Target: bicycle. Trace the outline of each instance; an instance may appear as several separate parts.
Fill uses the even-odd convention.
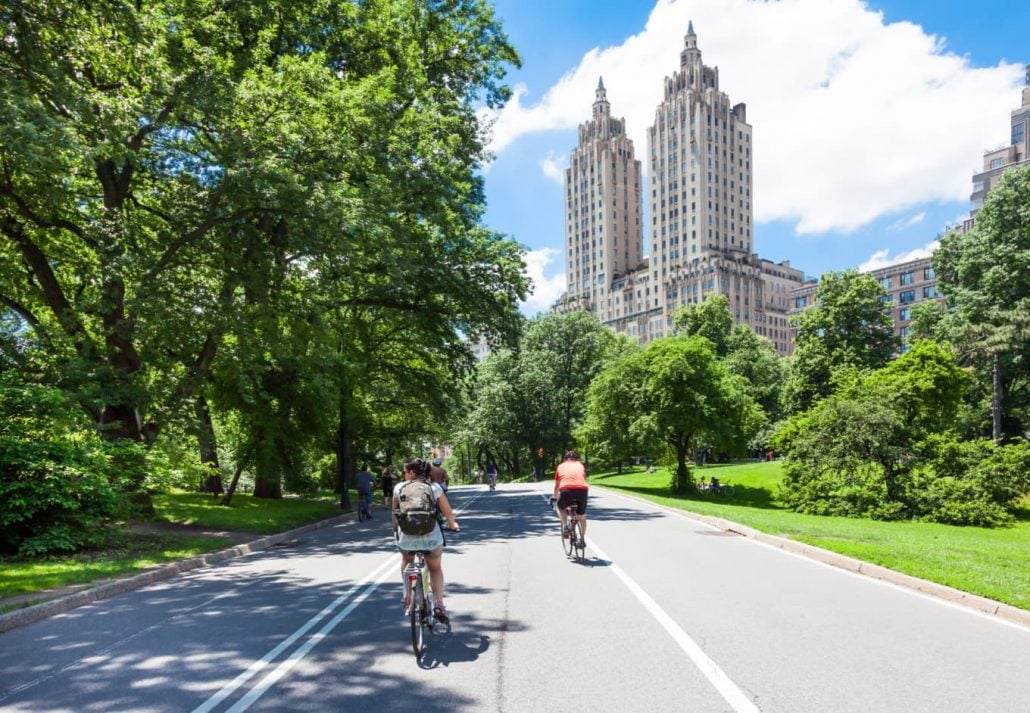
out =
[[[583,562],[585,555],[585,541],[582,530],[582,524],[577,518],[578,506],[575,502],[565,507],[567,525],[559,525],[562,539],[563,549],[567,557],[574,557],[579,562]],[[552,498],[552,504],[557,515],[557,504]]]
[[[362,522],[366,520],[371,519],[372,515],[371,509],[372,509],[372,494],[364,494],[359,495],[358,516],[358,521]]]
[[[425,561],[426,551],[415,551],[413,562],[405,568],[405,574],[411,585],[411,590],[409,604],[409,611],[412,645],[416,659],[420,661],[425,649],[425,631],[427,627],[431,632],[435,624],[431,594],[430,573]]]

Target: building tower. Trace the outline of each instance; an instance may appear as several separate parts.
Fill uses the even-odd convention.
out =
[[[1021,106],[1010,113],[1010,145],[984,152],[983,171],[973,175],[973,190],[971,196],[971,216],[965,220],[962,229],[963,233],[970,230],[975,222],[975,215],[983,205],[987,193],[999,183],[1002,174],[1011,168],[1027,165],[1030,160],[1030,65],[1026,65],[1026,83],[1022,91]]]
[[[572,309],[585,309],[595,312],[602,321],[609,319],[610,303],[607,290],[613,279],[636,269],[642,261],[641,163],[635,159],[633,143],[626,135],[625,120],[613,118],[602,78],[597,85],[591,120],[579,126],[579,144],[571,154],[570,166],[565,172],[565,240],[568,307]]]
[[[718,69],[704,65],[694,29],[690,22],[681,54],[679,71],[665,78],[663,102],[656,109],[655,120],[648,133],[648,159],[650,163],[650,266],[652,281],[658,288],[655,300],[665,311],[665,325],[654,324],[655,336],[661,336],[671,325],[671,315],[679,305],[703,300],[710,293],[719,292],[728,296],[735,321],[757,326],[758,308],[762,306],[762,264],[752,256],[752,130],[746,119],[746,106],[742,103],[732,105],[728,96],[720,90]]]

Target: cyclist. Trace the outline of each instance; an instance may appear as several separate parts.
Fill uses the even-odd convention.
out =
[[[486,471],[487,480],[490,488],[492,490],[496,487],[497,473],[497,465],[492,459],[488,461]]]
[[[372,519],[372,514],[374,506],[373,501],[373,492],[375,485],[375,479],[367,470],[367,466],[363,465],[355,477],[356,483],[356,487],[359,498],[359,507],[364,509],[368,517]]]
[[[587,498],[589,488],[585,466],[578,460],[576,451],[570,450],[565,453],[565,460],[556,468],[555,477],[555,482],[552,500],[557,500],[557,509],[564,533],[568,527],[565,508],[575,502],[578,507],[576,518],[580,522],[582,536],[585,540],[586,526]],[[585,543],[581,542],[576,544],[582,547]]]
[[[437,456],[432,462],[431,478],[433,482],[441,486],[442,490],[446,493],[448,491],[449,483],[449,477],[447,472],[442,466],[442,460]]]
[[[392,505],[394,530],[402,556],[401,571],[405,589],[403,601],[406,610],[411,604],[411,588],[410,583],[404,573],[406,568],[414,561],[414,551],[427,551],[426,562],[430,572],[431,587],[434,599],[434,616],[443,623],[449,622],[449,615],[443,602],[444,588],[444,574],[442,568],[442,554],[445,541],[441,527],[437,524],[428,535],[409,535],[399,528],[397,514],[400,508],[400,497],[410,482],[420,480],[431,485],[433,497],[439,510],[445,516],[449,529],[458,531],[459,527],[451,507],[441,486],[431,480],[431,465],[427,462],[417,458],[404,463],[403,474],[404,481],[394,489]]]
[[[390,466],[387,466],[382,469],[380,480],[384,498],[383,500],[384,504],[388,504],[391,502],[394,486],[394,478]]]

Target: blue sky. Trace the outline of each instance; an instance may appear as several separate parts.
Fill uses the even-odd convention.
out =
[[[576,143],[576,124],[588,118],[598,75],[603,73],[614,115],[626,117],[638,160],[646,157],[644,136],[660,94],[662,77],[676,70],[687,19],[693,19],[704,63],[720,67],[720,86],[733,103],[746,102],[755,138],[755,249],[763,258],[786,260],[814,277],[829,269],[880,265],[923,253],[944,228],[967,214],[972,172],[980,169],[984,150],[1008,143],[1008,113],[1019,105],[1024,65],[1030,62],[1030,3],[984,0],[977,3],[919,0],[864,3],[856,0],[494,0],[497,12],[524,63],[508,77],[518,97],[493,120],[495,160],[486,168],[487,224],[526,246],[536,293],[522,309],[529,315],[547,307],[564,286],[561,171]]]

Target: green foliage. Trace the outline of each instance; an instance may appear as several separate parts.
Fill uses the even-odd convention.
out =
[[[790,376],[784,390],[784,406],[788,414],[797,413],[808,408],[832,392],[831,380],[835,371],[846,366],[865,370],[876,369],[885,365],[899,346],[893,334],[893,323],[882,302],[885,292],[871,275],[846,271],[841,273],[827,273],[821,278],[814,306],[802,312],[797,321],[797,332]]]
[[[785,423],[774,439],[777,449],[787,456],[783,486],[779,495],[783,503],[799,512],[884,519],[917,518],[953,524],[995,525],[1011,522],[1017,499],[1028,490],[1028,444],[1022,439],[1010,446],[998,447],[987,441],[961,441],[952,434],[962,415],[961,406],[970,378],[957,364],[953,352],[937,343],[924,340],[915,342],[910,351],[882,369],[864,376],[855,371],[840,371],[838,392]]]
[[[107,520],[120,512],[122,501],[109,480],[121,478],[122,452],[108,453],[103,444],[81,423],[81,414],[60,392],[46,387],[22,382],[10,372],[0,373],[0,503],[0,553],[30,556],[102,544],[107,536],[103,526]]]
[[[977,397],[975,404],[985,416],[981,431],[999,438],[1003,435],[1019,436],[1030,418],[1030,276],[1030,168],[1022,167],[1006,171],[998,185],[991,190],[976,217],[975,228],[964,234],[954,231],[943,236],[932,258],[938,275],[938,285],[948,304],[948,310],[939,321],[937,331],[958,346],[965,360],[976,367]]]
[[[718,357],[726,356],[729,350],[728,342],[733,325],[733,317],[730,311],[728,297],[722,294],[708,295],[703,302],[684,305],[677,310],[674,316],[674,326],[677,334],[704,337],[711,342]]]

